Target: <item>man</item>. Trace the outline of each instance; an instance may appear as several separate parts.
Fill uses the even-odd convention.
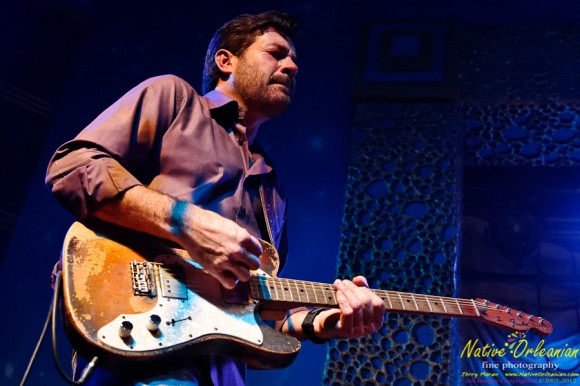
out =
[[[262,249],[257,237],[267,239],[276,246],[285,260],[285,197],[273,168],[255,139],[262,124],[282,112],[290,105],[298,72],[296,51],[291,38],[296,26],[294,19],[277,11],[257,15],[242,15],[221,27],[208,46],[203,80],[204,96],[200,96],[183,80],[173,76],[163,76],[147,80],[129,92],[104,112],[73,140],[61,146],[51,160],[47,174],[47,184],[60,202],[81,220],[106,222],[176,242],[227,289],[249,280],[252,271],[259,268]],[[369,334],[381,327],[384,314],[384,303],[369,290],[363,276],[352,280],[338,280],[334,283],[339,310],[293,310],[277,327],[284,333],[313,340],[354,337]],[[111,384],[168,384],[168,379],[177,380],[175,384],[244,384],[245,365],[216,355],[194,360],[185,368],[150,368],[138,374],[101,373],[95,376]]]

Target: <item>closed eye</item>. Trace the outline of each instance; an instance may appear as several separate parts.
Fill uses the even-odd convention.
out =
[[[287,56],[287,54],[283,52],[279,51],[270,51],[269,53],[272,57],[278,61],[280,61],[286,58]]]

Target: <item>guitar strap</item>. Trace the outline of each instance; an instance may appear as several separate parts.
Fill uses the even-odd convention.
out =
[[[286,238],[284,229],[285,225],[286,203],[278,191],[274,188],[276,179],[275,171],[273,171],[267,174],[261,175],[259,191],[263,209],[263,214],[268,232],[269,242],[276,247],[280,260],[277,264],[281,272],[285,263],[287,251]]]

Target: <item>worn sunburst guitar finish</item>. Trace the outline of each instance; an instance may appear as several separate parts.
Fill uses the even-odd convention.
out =
[[[261,269],[253,275],[249,282],[240,284],[233,290],[226,290],[181,249],[169,247],[155,239],[143,235],[99,234],[77,222],[71,226],[65,239],[62,258],[63,296],[65,315],[65,329],[73,345],[88,359],[98,355],[100,365],[107,368],[125,367],[153,360],[157,363],[206,354],[222,354],[242,360],[254,368],[267,369],[281,368],[290,365],[300,349],[300,342],[292,337],[278,332],[262,321],[260,314],[269,311],[283,311],[299,306],[338,308],[333,285],[288,279],[276,278],[278,259],[275,249],[265,242]],[[384,302],[388,312],[475,319],[514,331],[534,331],[543,336],[552,333],[552,326],[547,320],[480,299],[464,299],[379,290],[373,290]]]

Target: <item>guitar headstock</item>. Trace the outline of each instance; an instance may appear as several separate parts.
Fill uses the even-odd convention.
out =
[[[479,311],[481,320],[510,330],[513,332],[533,331],[543,337],[549,335],[553,330],[551,323],[543,318],[529,314],[498,304],[479,298],[474,300]]]

